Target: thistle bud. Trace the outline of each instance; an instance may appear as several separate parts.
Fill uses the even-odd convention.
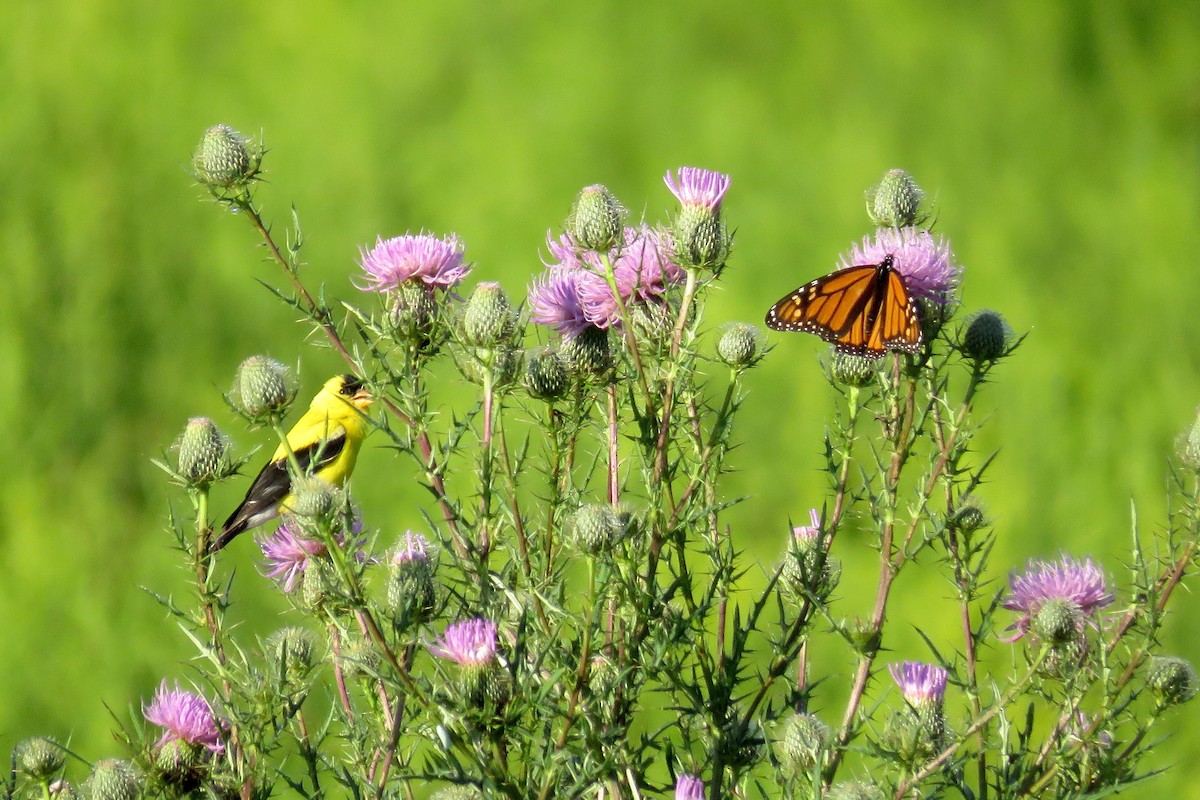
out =
[[[153,768],[169,782],[175,784],[195,782],[197,771],[208,758],[207,751],[201,746],[179,739],[171,739],[160,746],[155,754]]]
[[[191,485],[202,488],[231,474],[233,468],[228,455],[230,444],[228,437],[221,433],[211,419],[203,417],[191,418],[178,442],[178,473]]]
[[[378,675],[381,663],[381,657],[371,640],[364,638],[354,638],[346,642],[341,657],[341,661],[346,677],[374,678]]]
[[[864,781],[844,781],[833,785],[826,795],[827,800],[884,800],[884,794],[877,786],[872,783]]]
[[[264,652],[274,665],[280,678],[285,681],[305,675],[313,666],[316,647],[316,638],[309,630],[296,626],[289,626],[277,630],[268,637],[264,643]]]
[[[483,796],[481,792],[476,786],[468,784],[454,784],[441,789],[431,795],[431,800],[482,800]]]
[[[393,619],[399,623],[424,620],[433,610],[436,600],[434,566],[429,556],[427,540],[418,534],[407,532],[393,552],[389,566],[390,579],[387,596],[387,607]]]
[[[604,554],[625,537],[629,520],[628,515],[622,516],[609,505],[589,504],[578,509],[572,518],[571,527],[572,538],[583,552],[594,554]]]
[[[919,209],[924,193],[910,175],[902,169],[893,169],[886,172],[880,182],[866,192],[866,206],[868,215],[876,226],[882,228],[899,228],[911,226],[923,220],[919,217]]]
[[[952,519],[953,528],[965,532],[973,532],[983,527],[987,522],[986,515],[981,507],[974,502],[968,502],[957,510]]]
[[[516,328],[516,317],[508,297],[499,284],[492,281],[478,284],[466,303],[463,314],[463,331],[466,342],[476,347],[491,348],[497,344],[510,339]]]
[[[787,723],[778,746],[778,755],[785,770],[794,773],[805,773],[820,764],[832,740],[832,730],[815,715],[800,713],[791,718]]]
[[[312,529],[330,525],[341,507],[344,494],[337,487],[318,477],[310,475],[293,478],[292,498],[289,502],[286,510],[299,523],[301,528],[308,532]]]
[[[34,781],[47,782],[58,775],[65,763],[65,755],[60,745],[52,739],[45,737],[32,737],[19,742],[15,749],[16,760],[18,769]]]
[[[1151,661],[1147,681],[1161,705],[1165,707],[1182,704],[1192,699],[1196,694],[1198,689],[1196,672],[1190,663],[1184,659],[1176,657],[1154,657]]]
[[[283,415],[295,396],[295,390],[290,384],[287,368],[279,362],[266,356],[252,356],[241,363],[237,370],[231,401],[244,415],[252,419],[259,419]]]
[[[1041,641],[1054,645],[1065,645],[1077,641],[1083,626],[1083,615],[1080,606],[1072,601],[1060,599],[1050,599],[1033,615],[1032,628],[1034,632]]]
[[[582,377],[601,377],[614,367],[614,358],[607,330],[588,326],[574,336],[564,339],[560,348],[560,354],[564,361],[569,372]]]
[[[193,156],[193,167],[197,180],[204,185],[216,189],[243,188],[258,175],[262,156],[261,148],[254,146],[250,139],[227,125],[219,124],[207,129]]]
[[[729,176],[714,171],[684,166],[674,174],[668,172],[663,180],[682,205],[673,227],[675,254],[680,264],[688,267],[720,271],[724,266],[730,250],[732,238],[728,233],[721,212],[722,204],[731,182]]]
[[[743,368],[753,366],[761,359],[762,337],[758,328],[749,324],[737,322],[727,325],[717,344],[717,352],[720,359],[726,364],[735,368]]]
[[[310,558],[306,561],[301,588],[302,603],[307,610],[319,610],[333,595],[338,585],[337,578],[333,567],[327,558]]]
[[[606,252],[621,243],[624,230],[623,220],[625,211],[614,195],[603,185],[597,184],[584,188],[576,198],[566,223],[567,231],[579,246],[588,250]]]
[[[1012,340],[1012,329],[998,312],[990,310],[981,310],[971,315],[967,321],[961,337],[960,348],[964,355],[977,361],[993,361],[1005,355]]]
[[[94,800],[136,800],[142,795],[143,783],[142,776],[130,762],[118,759],[107,759],[96,762],[87,781],[87,794]]]
[[[629,308],[630,321],[639,343],[651,351],[665,348],[673,329],[674,321],[670,307],[666,303],[649,302],[638,303]]]
[[[555,349],[549,346],[543,346],[533,350],[527,355],[524,383],[531,396],[538,399],[551,401],[561,398],[570,386],[570,377],[563,359]]]
[[[876,360],[862,356],[841,351],[835,350],[830,363],[830,374],[834,382],[841,385],[852,387],[863,387],[874,381]]]
[[[439,315],[439,305],[434,289],[420,281],[404,281],[397,286],[395,290],[387,295],[392,321],[397,338],[425,346],[431,341]]]

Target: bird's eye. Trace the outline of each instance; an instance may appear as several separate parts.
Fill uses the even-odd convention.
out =
[[[345,375],[343,378],[343,384],[339,394],[347,396],[351,396],[357,393],[362,387],[362,381],[351,375]]]

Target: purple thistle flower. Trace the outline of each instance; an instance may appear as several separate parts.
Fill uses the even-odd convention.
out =
[[[671,241],[646,225],[637,228],[626,227],[622,248],[611,255],[614,281],[622,302],[626,305],[658,302],[664,295],[669,285],[680,283],[686,279],[686,272],[673,261]],[[596,266],[590,271],[583,272],[579,279],[579,296],[587,319],[598,328],[606,329],[620,324],[620,315],[617,300],[601,266]]]
[[[688,774],[682,774],[678,776],[675,786],[675,800],[704,800],[705,787],[703,781],[698,777]]]
[[[392,564],[403,564],[417,562],[423,562],[428,560],[428,543],[424,536],[407,531],[392,557]]]
[[[594,251],[582,248],[569,233],[564,233],[555,238],[552,231],[547,231],[547,249],[552,260],[548,262],[542,262],[548,267],[559,269],[567,269],[590,270],[602,272],[603,268],[599,254]]]
[[[932,702],[940,706],[943,699],[947,683],[947,671],[941,666],[919,662],[902,662],[902,663],[889,665],[889,672],[901,690],[907,702],[913,706]]]
[[[680,167],[674,176],[669,170],[664,177],[664,181],[669,189],[684,206],[700,206],[713,211],[718,211],[731,182],[730,176],[700,168],[690,167]]]
[[[528,301],[533,322],[553,328],[567,338],[572,338],[591,325],[586,315],[581,297],[580,285],[583,276],[591,274],[577,269],[553,269],[534,281],[529,290]]]
[[[481,667],[492,661],[496,656],[498,649],[496,622],[485,618],[474,618],[448,625],[440,639],[435,643],[429,646],[430,652],[437,656],[452,660],[464,667]]]
[[[814,508],[810,508],[810,526],[795,526],[792,531],[793,537],[797,542],[802,542],[815,543],[818,539],[821,531],[820,522],[820,512]]]
[[[470,267],[464,264],[464,245],[454,233],[444,239],[423,233],[418,235],[409,234],[387,239],[378,236],[376,245],[371,249],[360,248],[361,265],[367,276],[369,290],[384,292],[396,290],[403,282],[418,281],[432,287],[448,289],[460,283],[470,271]]]
[[[865,237],[861,245],[853,245],[849,254],[841,257],[841,268],[882,263],[887,256],[892,256],[894,270],[905,278],[908,288],[912,294],[925,300],[945,304],[958,284],[960,268],[954,261],[949,245],[943,238],[935,239],[928,231],[912,227],[899,228],[880,228],[873,237]]]
[[[220,739],[220,731],[208,702],[200,695],[179,689],[178,683],[172,691],[164,678],[151,703],[143,708],[144,717],[147,721],[164,729],[163,735],[155,745],[160,748],[170,742],[178,740],[191,745],[201,745],[214,753],[221,753],[225,749]]]
[[[305,571],[311,558],[324,555],[327,551],[325,544],[319,540],[304,536],[286,520],[269,536],[258,537],[257,541],[265,560],[264,576],[277,581],[284,592],[289,593],[294,589]]]
[[[1112,603],[1115,595],[1107,589],[1103,573],[1090,558],[1080,562],[1063,554],[1058,562],[1029,561],[1024,574],[1010,574],[1010,593],[1001,604],[1004,608],[1021,612],[1023,616],[1007,629],[1017,631],[1014,635],[1002,640],[1010,642],[1018,640],[1028,633],[1033,618],[1043,606],[1052,601],[1064,601],[1077,607],[1083,616],[1093,616],[1096,611]]]

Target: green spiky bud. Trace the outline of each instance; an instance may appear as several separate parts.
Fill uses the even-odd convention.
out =
[[[344,673],[347,678],[356,677],[370,679],[378,676],[381,663],[381,658],[379,652],[368,638],[352,638],[344,644],[341,655],[341,661]]]
[[[181,739],[171,739],[158,748],[154,760],[154,768],[169,782],[176,783],[194,780],[196,771],[209,756],[203,746],[189,743]]]
[[[230,440],[216,426],[211,419],[204,417],[191,418],[177,444],[178,455],[177,470],[180,476],[194,487],[204,488],[232,474],[233,466],[229,458]]]
[[[51,800],[79,800],[80,796],[79,790],[72,784],[64,780],[59,779],[51,782],[46,788],[48,794]]]
[[[476,786],[467,784],[455,784],[440,789],[431,796],[431,800],[482,800],[482,793]]]
[[[525,361],[525,370],[524,383],[531,396],[538,399],[552,401],[561,398],[570,386],[570,377],[564,360],[554,348],[549,346],[542,346],[529,352]]]
[[[287,410],[295,395],[295,390],[291,383],[287,368],[279,362],[266,356],[258,355],[247,358],[238,366],[231,401],[245,416],[257,420],[280,416]]]
[[[294,477],[292,487],[292,496],[287,505],[286,512],[299,523],[301,528],[307,533],[331,524],[342,506],[343,492],[332,484],[314,475]]]
[[[203,185],[216,189],[232,189],[245,187],[258,175],[263,154],[261,148],[254,145],[250,138],[244,136],[228,125],[218,124],[206,130],[193,156],[193,167],[196,178]]]
[[[559,352],[569,372],[581,377],[602,377],[614,367],[614,355],[607,330],[589,326],[574,336],[564,339]]]
[[[494,349],[482,348],[473,348],[473,352],[466,353],[459,362],[465,377],[474,383],[483,385],[490,373],[492,386],[497,389],[509,386],[521,375],[524,364],[524,352],[516,348],[503,345]]]
[[[87,782],[87,794],[94,800],[136,800],[141,796],[143,789],[143,778],[130,761],[118,759],[105,759],[95,763]]]
[[[875,784],[864,781],[844,781],[833,785],[825,796],[829,800],[884,800],[884,794]]]
[[[1041,606],[1033,616],[1032,629],[1040,640],[1055,645],[1069,644],[1078,640],[1084,622],[1083,613],[1078,604],[1068,600],[1052,599]]]
[[[508,297],[499,284],[492,282],[485,282],[479,284],[468,299],[463,312],[463,332],[466,343],[476,347],[491,348],[501,342],[508,341],[516,330],[517,319]]]
[[[439,318],[439,303],[434,289],[420,281],[403,281],[387,298],[390,308],[390,314],[395,336],[404,341],[420,344],[424,350],[433,340]]]
[[[974,313],[967,319],[961,338],[960,348],[964,355],[977,361],[993,361],[1005,355],[1012,340],[1012,329],[998,312],[986,309]]]
[[[832,730],[814,714],[800,713],[788,720],[778,747],[778,755],[785,770],[794,774],[805,773],[820,764],[832,740]]]
[[[671,309],[666,303],[636,303],[629,308],[630,321],[638,342],[645,349],[651,352],[665,348],[670,339],[675,321]]]
[[[578,547],[584,552],[594,554],[603,554],[609,552],[613,546],[621,541],[627,534],[629,522],[629,515],[620,513],[608,505],[598,504],[583,505],[576,511],[571,520],[571,535]]]
[[[335,570],[328,557],[311,557],[306,560],[301,589],[302,605],[309,610],[317,610],[323,607],[337,589],[338,582]]]
[[[924,193],[910,175],[902,169],[892,169],[887,172],[877,184],[866,192],[866,206],[868,215],[877,227],[900,228],[914,225],[921,221],[920,206]]]
[[[699,205],[685,205],[674,222],[673,235],[677,256],[683,264],[689,267],[718,270],[723,267],[728,258],[732,239],[719,212]]]
[[[311,631],[297,626],[287,626],[274,631],[263,644],[264,653],[275,667],[279,676],[285,679],[303,676],[313,668],[316,649],[316,637]]]
[[[1177,657],[1155,657],[1151,659],[1147,681],[1162,706],[1171,706],[1189,702],[1198,692],[1197,675],[1193,667],[1187,660]]]
[[[30,778],[39,782],[48,782],[59,774],[65,764],[65,753],[56,741],[47,737],[32,737],[19,742],[15,749],[16,760],[18,769]]]
[[[973,532],[985,526],[987,522],[986,515],[981,507],[973,502],[968,502],[956,512],[953,518],[953,526],[958,530],[966,532]]]
[[[393,551],[389,564],[389,580],[387,598],[387,609],[394,620],[399,624],[424,620],[433,612],[436,601],[435,567],[430,557],[428,542],[421,536],[410,531],[405,534]]]
[[[583,188],[574,202],[566,223],[566,229],[577,244],[584,249],[602,252],[606,252],[619,245],[623,240],[625,210],[614,195],[603,185],[597,184]]]
[[[875,379],[877,360],[841,351],[834,350],[830,364],[830,374],[834,382],[841,385],[852,387],[862,387],[868,385]]]
[[[753,366],[761,359],[762,335],[757,327],[746,323],[735,322],[727,325],[717,344],[717,352],[720,359],[726,364],[735,368],[742,368]]]

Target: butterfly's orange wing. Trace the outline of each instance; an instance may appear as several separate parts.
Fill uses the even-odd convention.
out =
[[[881,264],[852,266],[818,278],[799,288],[775,304],[766,315],[766,324],[773,329],[812,333],[835,345],[838,350],[874,358],[882,355],[888,350],[919,351],[923,339],[916,306],[901,275],[894,270],[890,255]]]

